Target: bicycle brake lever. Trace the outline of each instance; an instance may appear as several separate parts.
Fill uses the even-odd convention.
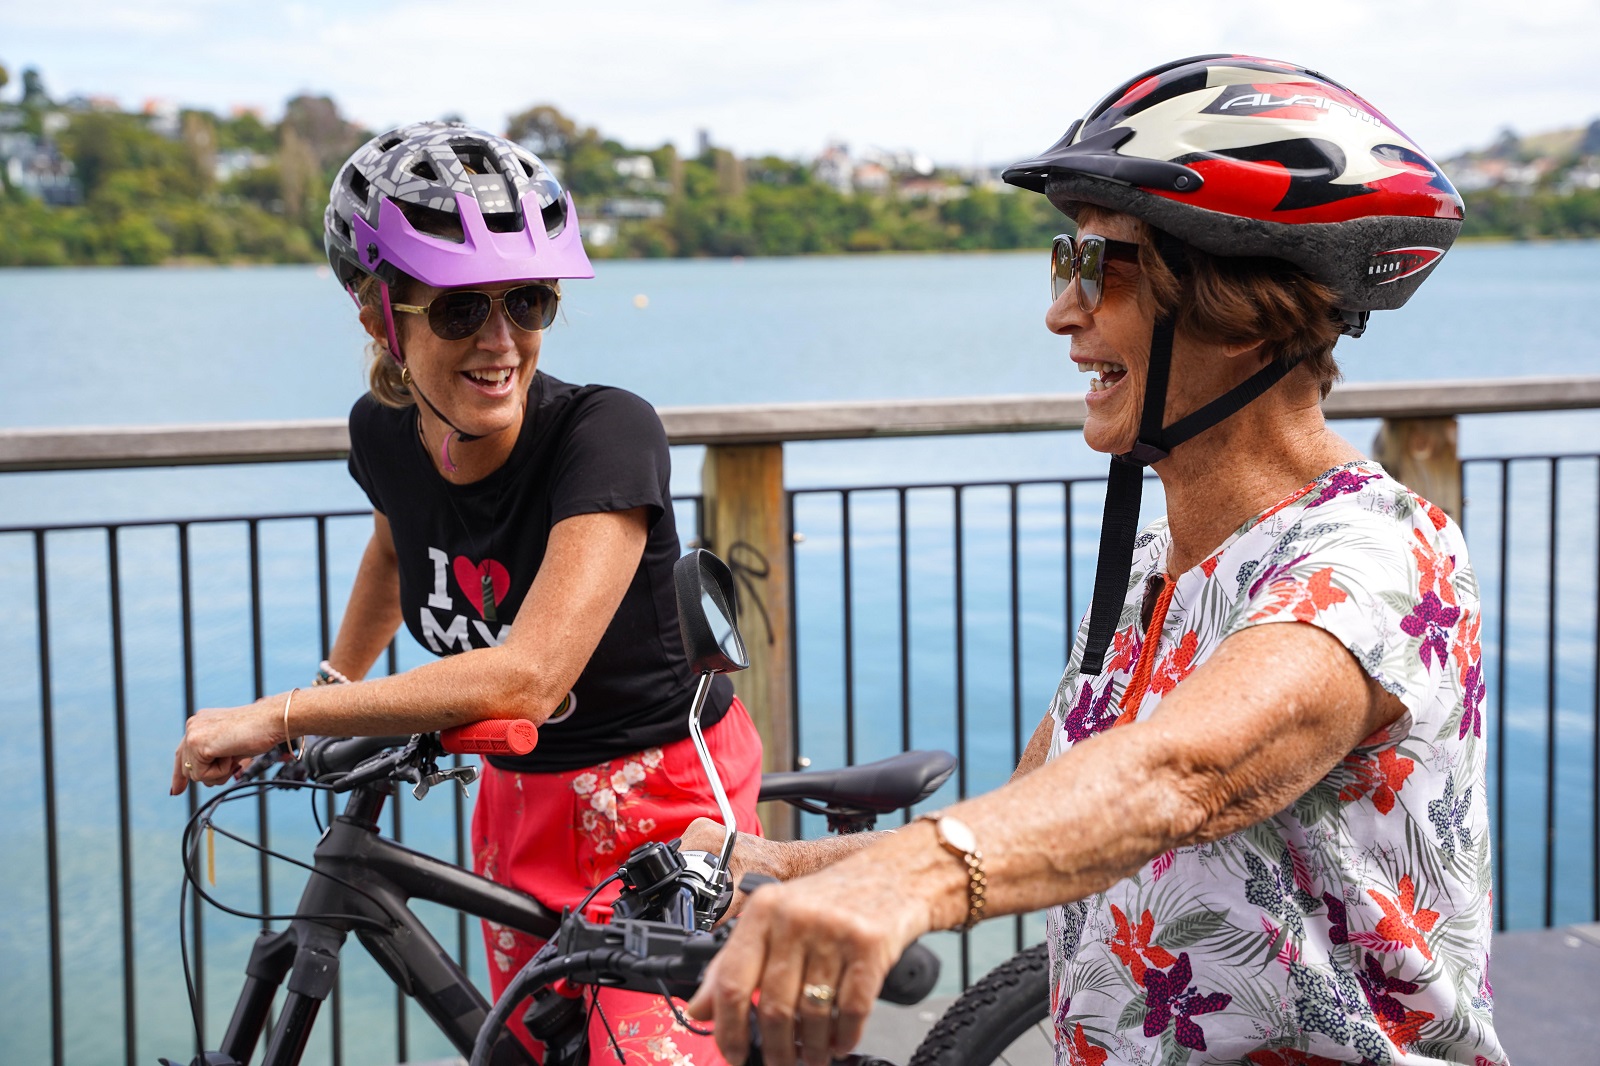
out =
[[[419,800],[426,796],[433,786],[453,780],[461,787],[464,798],[470,798],[470,785],[478,779],[478,767],[469,765],[423,773],[416,782],[412,791],[415,798]]]

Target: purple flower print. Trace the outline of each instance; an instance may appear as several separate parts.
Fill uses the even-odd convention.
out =
[[[1486,694],[1486,687],[1481,676],[1481,663],[1474,663],[1466,673],[1463,682],[1463,714],[1460,722],[1458,739],[1464,740],[1469,730],[1476,737],[1482,737],[1482,708]]]
[[[1319,506],[1341,495],[1357,492],[1368,482],[1377,479],[1377,474],[1363,474],[1347,469],[1338,471],[1325,483],[1316,497],[1307,504],[1307,509]]]
[[[1248,593],[1250,597],[1256,596],[1261,589],[1271,584],[1292,568],[1309,557],[1309,553],[1304,553],[1288,561],[1275,563],[1271,565],[1252,582]]]
[[[1109,682],[1104,685],[1102,691],[1097,695],[1092,684],[1086,681],[1080,690],[1078,701],[1063,718],[1062,727],[1069,740],[1075,743],[1085,739],[1109,727],[1116,719],[1115,713],[1107,713],[1113,685]]]
[[[1340,899],[1328,893],[1324,893],[1322,898],[1327,908],[1327,914],[1330,925],[1330,943],[1337,945],[1349,943],[1348,915],[1345,903]]]
[[[1401,620],[1400,627],[1408,635],[1422,638],[1419,654],[1424,666],[1431,666],[1430,657],[1442,668],[1446,658],[1448,634],[1459,618],[1461,612],[1459,606],[1446,606],[1433,591],[1427,591],[1411,613]]]
[[[1192,972],[1188,953],[1183,952],[1169,970],[1147,969],[1144,980],[1147,996],[1143,1033],[1147,1037],[1156,1037],[1165,1031],[1169,1022],[1175,1021],[1174,1035],[1178,1044],[1193,1051],[1206,1051],[1205,1036],[1200,1026],[1192,1020],[1194,1016],[1223,1010],[1231,1003],[1232,995],[1224,993],[1198,994],[1197,989],[1189,984]]]

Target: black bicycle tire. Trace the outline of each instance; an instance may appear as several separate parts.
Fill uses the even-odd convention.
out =
[[[1041,944],[1023,951],[1000,965],[959,996],[932,1027],[914,1053],[908,1066],[985,1066],[1028,1029],[1049,1016],[1048,959],[1047,945]]]

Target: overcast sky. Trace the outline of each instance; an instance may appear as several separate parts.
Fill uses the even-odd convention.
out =
[[[150,97],[220,110],[243,103],[276,118],[285,99],[301,91],[331,94],[352,119],[372,129],[452,112],[498,132],[510,113],[546,102],[626,143],[646,148],[669,140],[691,148],[699,128],[738,153],[811,157],[828,141],[923,151],[942,163],[1001,162],[1037,153],[1113,85],[1158,62],[1204,52],[1243,52],[1294,61],[1323,71],[1368,98],[1429,152],[1441,156],[1484,144],[1505,125],[1526,133],[1584,124],[1600,116],[1600,0],[1341,0],[1324,4],[1253,0],[930,0],[915,4],[872,0],[654,0],[522,5],[345,0],[332,4],[183,0],[11,0],[0,6],[0,59],[13,73],[4,97],[15,100],[22,67],[38,66],[52,95],[107,94],[131,109]]]

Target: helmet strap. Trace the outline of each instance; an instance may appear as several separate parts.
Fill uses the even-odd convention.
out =
[[[449,447],[452,436],[465,444],[481,439],[481,435],[474,435],[463,432],[428,400],[411,374],[401,353],[395,328],[388,283],[379,281],[389,355],[401,369],[403,383],[413,395],[450,429],[441,442],[440,453],[441,468],[447,473],[454,473],[458,469],[451,457]]]
[[[1100,675],[1126,599],[1143,490],[1143,468],[1167,457],[1175,447],[1232,415],[1269,390],[1299,363],[1276,359],[1240,384],[1169,426],[1162,427],[1176,321],[1175,307],[1158,318],[1153,329],[1139,435],[1133,448],[1111,459],[1102,523],[1099,552],[1085,648],[1080,664],[1080,674]],[[1155,246],[1167,266],[1181,280],[1189,265],[1181,242],[1157,230]]]

